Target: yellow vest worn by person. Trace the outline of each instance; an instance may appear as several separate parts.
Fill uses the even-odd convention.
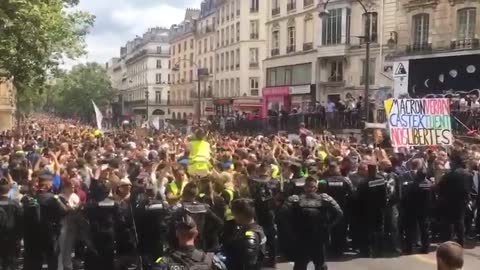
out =
[[[184,189],[187,184],[187,181],[185,181],[183,182],[181,187],[178,186],[176,182],[177,181],[172,181],[169,185],[170,190],[175,197],[180,197],[182,194]]]
[[[209,173],[211,168],[210,163],[210,158],[211,158],[210,154],[211,148],[210,150],[210,145],[207,141],[201,140],[195,140],[191,142],[189,158],[189,164],[188,171],[190,175],[198,174]]]

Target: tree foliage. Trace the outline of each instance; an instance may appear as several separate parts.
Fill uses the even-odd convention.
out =
[[[46,93],[47,97],[47,109],[54,109],[56,113],[70,117],[76,116],[86,120],[90,120],[94,113],[92,104],[92,100],[101,108],[107,104],[111,99],[113,92],[110,81],[105,69],[100,65],[96,63],[88,63],[73,67],[71,71],[67,73],[59,74],[50,86]]]
[[[64,57],[74,58],[86,53],[85,37],[94,22],[94,16],[82,11],[75,11],[71,8],[77,5],[79,0],[0,0],[0,67],[3,76],[9,77],[13,75],[15,85],[17,89],[18,105],[26,110],[40,100],[40,96],[44,89],[47,75],[55,74],[58,65],[62,63]]]

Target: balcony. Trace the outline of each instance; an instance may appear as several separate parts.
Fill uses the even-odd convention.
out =
[[[296,2],[294,1],[295,2],[288,3],[287,6],[287,12],[291,12],[295,10],[296,8]]]
[[[250,8],[250,13],[258,13],[258,8]]]
[[[275,7],[277,8],[273,8],[272,11],[272,16],[275,16],[280,14],[280,7]]]
[[[170,100],[170,101],[169,105],[172,106],[191,106],[193,105],[193,101],[191,100]]]
[[[430,43],[415,43],[411,45],[407,45],[406,50],[407,53],[416,53],[431,52],[432,50],[432,44]]]
[[[303,0],[303,4],[304,8],[308,7],[313,6],[314,2],[314,0]]]
[[[250,35],[250,39],[255,40],[257,40],[259,38],[259,34],[257,33],[251,33]]]
[[[465,39],[463,40],[459,40],[451,41],[451,49],[454,50],[476,49],[480,48],[480,40],[478,39]]]
[[[287,50],[286,48],[287,53],[292,53],[296,51],[296,49],[295,45],[294,45],[287,46]]]
[[[308,51],[313,49],[313,43],[311,42],[307,43],[304,43],[303,46],[303,51]]]
[[[258,68],[259,67],[259,63],[257,62],[255,63],[249,63],[249,67],[252,68]]]
[[[271,56],[276,56],[280,54],[279,48],[274,48],[276,49],[272,49],[271,52]]]

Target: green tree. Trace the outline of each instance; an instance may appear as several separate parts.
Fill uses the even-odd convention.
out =
[[[63,61],[64,57],[73,58],[80,56],[86,53],[85,37],[94,22],[94,17],[88,13],[71,9],[77,5],[79,0],[0,0],[0,66],[3,77],[14,77],[14,83],[17,89],[18,106],[27,111],[42,101],[42,93],[45,88],[46,77],[55,73],[58,67]]]
[[[100,108],[106,105],[111,100],[113,93],[110,81],[105,69],[100,65],[96,63],[88,63],[73,67],[71,71],[67,73],[60,74],[54,79],[46,92],[48,109],[53,109],[59,114],[70,117],[77,116],[87,121],[92,120],[93,113],[92,99]]]

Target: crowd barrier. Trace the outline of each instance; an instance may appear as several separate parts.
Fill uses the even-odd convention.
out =
[[[213,127],[216,129],[223,129],[227,132],[239,132],[247,134],[272,134],[279,131],[298,132],[301,123],[305,123],[307,128],[315,131],[326,130],[363,129],[364,125],[362,119],[362,114],[358,112],[337,112],[335,113],[303,113],[293,114],[286,116],[276,116],[265,119],[238,119],[225,121],[225,127],[223,128],[218,121],[214,121]],[[467,133],[467,127],[475,130],[480,129],[480,112],[472,111],[451,111],[452,121],[452,128],[455,134],[461,134]],[[377,110],[375,122],[382,123],[387,121],[384,110]],[[369,118],[373,120],[373,113]]]

